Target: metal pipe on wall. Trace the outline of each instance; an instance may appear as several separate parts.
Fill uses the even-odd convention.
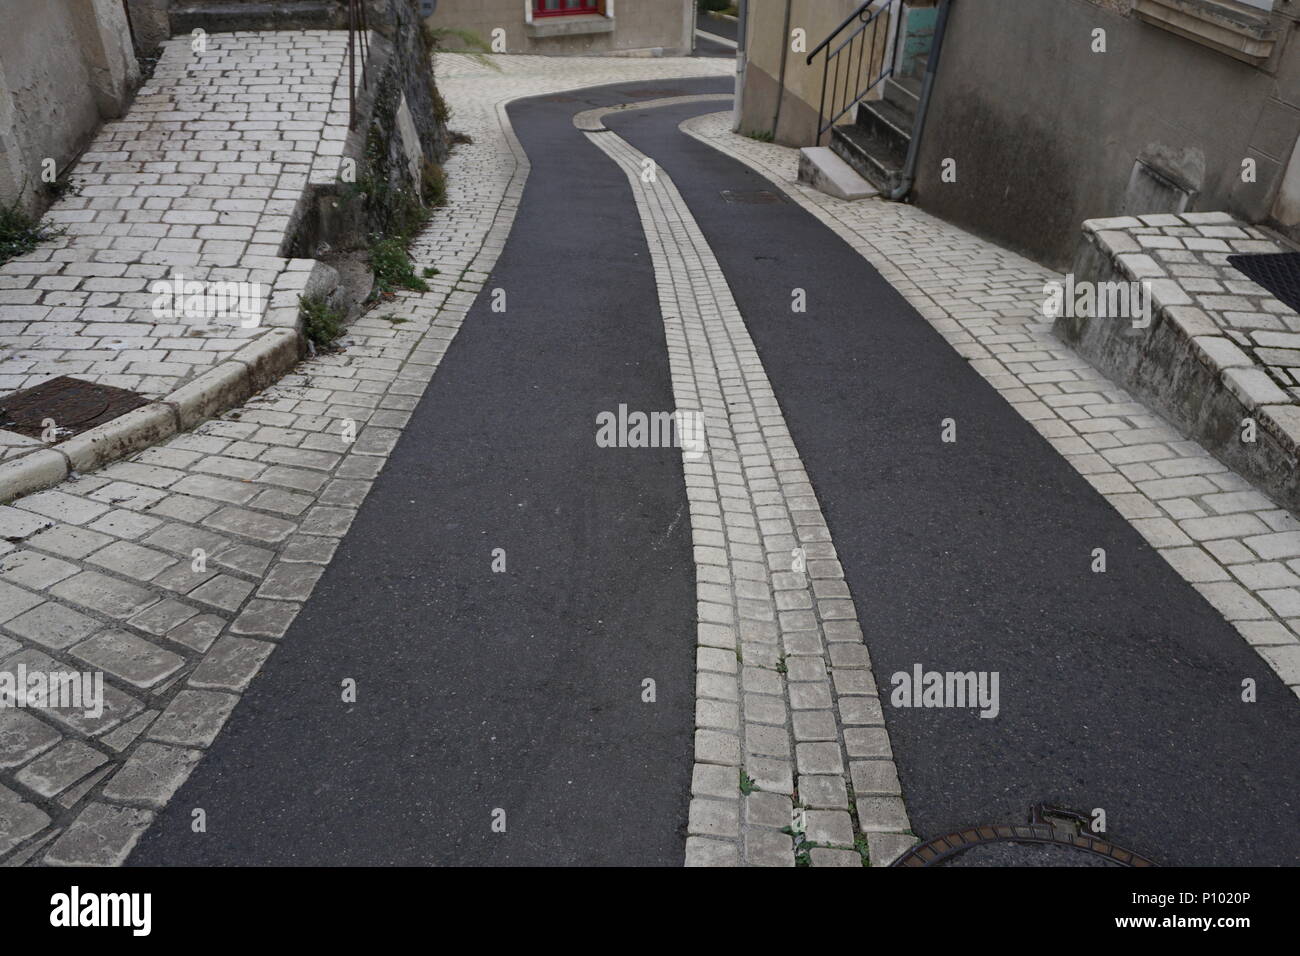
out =
[[[740,131],[747,60],[747,50],[748,0],[738,0],[738,21],[735,92],[733,106],[733,121],[732,128],[735,133]]]

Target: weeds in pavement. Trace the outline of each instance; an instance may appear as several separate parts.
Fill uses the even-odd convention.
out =
[[[484,55],[492,52],[491,47],[480,35],[471,30],[451,28],[431,28],[426,21],[423,26],[424,38],[429,48],[434,51],[463,53],[470,56],[482,64],[499,71],[500,67]]]
[[[17,198],[12,205],[0,208],[0,265],[17,256],[25,255],[33,250],[42,242],[56,238],[64,234],[66,230],[61,226],[52,226],[27,214],[18,207]]]
[[[407,250],[408,240],[403,235],[376,240],[370,247],[370,265],[375,278],[375,295],[387,296],[401,289],[426,293],[430,287],[414,272],[414,265]]]
[[[307,338],[316,348],[321,350],[329,348],[332,344],[343,332],[344,314],[332,307],[324,297],[318,296],[300,296],[300,316],[302,320],[304,333]]]

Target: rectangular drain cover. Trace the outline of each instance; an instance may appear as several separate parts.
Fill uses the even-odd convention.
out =
[[[1228,257],[1227,262],[1259,285],[1263,287],[1293,310],[1300,312],[1300,253],[1280,253],[1276,254],[1234,255]]]
[[[766,190],[724,190],[720,193],[726,202],[740,204],[765,204],[780,203],[786,201],[782,195]]]
[[[52,421],[57,441],[72,437],[134,409],[150,404],[150,400],[132,391],[80,380],[65,376],[59,376],[33,387],[16,392],[0,399],[0,427],[33,438],[45,440],[46,423]]]

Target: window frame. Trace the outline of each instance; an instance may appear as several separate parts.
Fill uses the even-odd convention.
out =
[[[604,15],[604,5],[603,0],[580,0],[582,7],[575,9],[545,10],[541,8],[544,0],[532,0],[532,18],[549,18],[567,16],[577,16]]]

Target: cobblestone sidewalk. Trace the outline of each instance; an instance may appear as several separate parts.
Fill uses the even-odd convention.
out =
[[[337,30],[207,35],[200,49],[187,37],[167,41],[153,77],[141,88],[127,116],[105,124],[69,175],[75,189],[57,202],[46,217],[65,234],[0,267],[0,395],[62,375],[128,389],[158,400],[277,328],[295,327],[298,298],[313,262],[283,258],[281,250],[307,183],[334,180],[347,131],[346,33]],[[242,316],[207,316],[191,310],[169,317],[155,315],[153,283],[180,276],[187,282],[256,284],[264,310],[248,328]],[[18,457],[46,447],[42,441],[0,429],[0,458]]]
[[[838,201],[797,181],[798,151],[732,134],[728,112],[689,119],[681,129],[761,172],[866,258],[1139,532],[1190,583],[1229,620],[1275,672],[1300,695],[1300,522],[1083,360],[1055,336],[1043,314],[1044,285],[1064,277],[910,206],[876,199],[857,202]]]

